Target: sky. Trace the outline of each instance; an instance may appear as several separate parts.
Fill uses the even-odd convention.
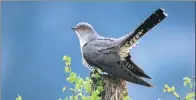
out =
[[[191,77],[195,75],[195,7],[195,2],[51,2],[1,2],[2,37],[1,41],[2,45],[1,52],[1,56],[2,96],[2,100],[12,100],[16,98],[18,94],[22,96],[24,100],[55,100],[69,94],[62,91],[63,86],[70,85],[66,81],[66,76],[64,72],[64,62],[61,58],[65,55],[71,56],[72,60],[72,68],[74,72],[83,77],[89,76],[89,70],[85,68],[82,64],[81,54],[79,42],[77,36],[74,31],[69,29],[82,21],[90,23],[101,36],[118,38],[137,28],[146,18],[159,8],[163,8],[168,15],[163,21],[152,29],[144,36],[142,38],[137,46],[130,51],[133,61],[149,75],[153,79],[147,81],[155,85],[156,88],[150,88],[126,82],[127,84],[129,95],[133,100],[155,100],[159,99],[164,100],[174,100],[174,97],[167,93],[163,93],[163,88],[166,83],[171,86],[175,85],[177,91],[183,98],[189,89],[183,86],[183,78],[187,76]]]

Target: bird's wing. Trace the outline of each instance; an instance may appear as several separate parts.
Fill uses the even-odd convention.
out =
[[[124,57],[128,56],[129,52],[129,49],[133,47],[145,33],[146,33],[156,25],[164,19],[167,15],[164,11],[164,10],[160,8],[161,9],[159,9],[156,11],[150,16],[138,27],[132,32],[120,38],[119,39],[119,44],[118,44],[121,48],[121,50],[120,50],[122,54],[123,58]]]
[[[138,76],[141,77],[151,79],[151,77],[149,76],[139,67],[132,61],[130,55],[126,57],[124,61],[123,59],[123,63],[125,66],[127,68],[132,72]]]
[[[103,64],[101,65],[106,67],[103,67],[103,70],[112,75],[118,77],[127,81],[130,82],[137,84],[142,85],[149,87],[154,87],[152,84],[145,81],[141,78],[128,69],[122,62],[123,61],[120,61],[116,62],[120,65],[112,66],[109,64]]]
[[[85,45],[84,46],[82,49],[83,49],[83,56],[87,63],[90,65],[97,67],[101,69],[105,72],[112,75],[133,83],[142,85],[150,87],[154,87],[151,84],[145,81],[138,76],[128,68],[129,67],[125,65],[124,61],[123,61],[118,53],[118,52],[120,48],[113,46],[114,45],[115,45],[113,40],[96,40],[92,42]]]

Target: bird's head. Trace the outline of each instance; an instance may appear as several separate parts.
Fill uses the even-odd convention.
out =
[[[72,27],[71,29],[75,30],[76,33],[81,35],[88,34],[93,34],[95,31],[93,27],[88,23],[84,22],[81,22],[77,24],[76,27]]]
[[[99,36],[92,26],[88,23],[85,22],[81,22],[77,24],[76,27],[72,27],[71,29],[73,29],[76,33],[80,41],[80,43],[84,44],[85,43],[92,40],[93,39],[94,39],[98,36]]]

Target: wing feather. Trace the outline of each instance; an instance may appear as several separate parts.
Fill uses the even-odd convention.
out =
[[[104,44],[102,44],[102,46],[97,45],[93,45],[96,43],[90,43],[84,47],[83,48],[83,56],[86,61],[88,64],[99,68],[103,71],[114,76],[125,80],[133,83],[142,85],[150,87],[152,87],[154,86],[149,83],[140,78],[140,77],[133,72],[123,64],[123,60],[121,59],[119,54],[118,53],[118,48],[115,48],[111,46],[108,48],[104,47]],[[107,46],[109,46],[108,44],[107,42]]]

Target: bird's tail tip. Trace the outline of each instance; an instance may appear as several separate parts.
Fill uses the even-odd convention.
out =
[[[148,87],[155,88],[155,86],[153,84],[149,83],[148,82]]]
[[[169,14],[165,13],[165,9],[161,8],[157,9],[160,10],[161,10],[165,16],[169,16],[167,15]]]

